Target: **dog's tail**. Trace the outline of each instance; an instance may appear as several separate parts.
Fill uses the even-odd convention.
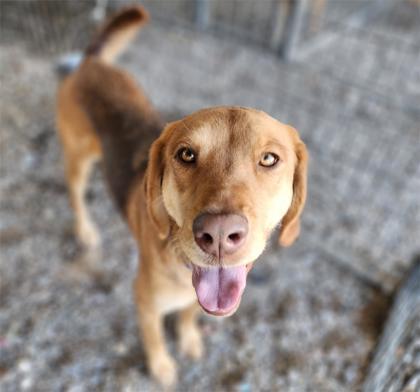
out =
[[[85,51],[84,54],[80,52],[73,52],[60,57],[55,65],[55,70],[58,77],[62,80],[75,71],[83,61],[85,57],[94,56],[98,57],[103,61],[110,64],[124,49],[127,45],[134,37],[138,31],[149,19],[149,13],[141,6],[130,6],[123,9],[110,17],[99,29]]]
[[[116,58],[125,48],[135,36],[138,31],[149,19],[149,13],[141,6],[129,6],[112,15],[99,29],[85,51],[85,56],[95,56],[107,63],[112,63]]]

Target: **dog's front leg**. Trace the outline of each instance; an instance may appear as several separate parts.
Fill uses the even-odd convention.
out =
[[[163,319],[164,315],[155,307],[150,297],[150,293],[144,293],[147,289],[139,283],[138,288],[143,292],[136,296],[137,301],[138,321],[143,340],[143,342],[146,353],[149,370],[154,378],[166,387],[176,384],[177,374],[176,364],[168,352],[165,341],[163,326]]]
[[[177,328],[179,343],[179,348],[182,353],[196,360],[202,357],[204,350],[201,332],[197,324],[197,316],[201,308],[196,300],[194,303],[183,310],[179,312],[178,319]]]

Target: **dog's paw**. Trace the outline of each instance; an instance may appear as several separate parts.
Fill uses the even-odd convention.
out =
[[[76,234],[78,239],[83,246],[88,249],[94,249],[99,247],[101,241],[100,240],[100,235],[99,235],[97,230],[93,224],[92,224],[84,223],[86,224],[79,225],[76,229]]]
[[[179,346],[180,352],[185,355],[195,360],[199,359],[203,356],[204,352],[204,346],[201,333],[197,326],[186,329],[183,329],[180,335]]]
[[[163,387],[167,388],[172,387],[176,384],[177,378],[177,370],[176,365],[173,359],[166,353],[162,354],[150,360],[150,371],[152,375]]]

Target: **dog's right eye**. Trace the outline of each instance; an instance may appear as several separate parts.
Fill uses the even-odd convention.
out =
[[[196,155],[193,150],[187,147],[185,147],[178,150],[177,155],[180,160],[185,163],[194,163],[196,160]]]

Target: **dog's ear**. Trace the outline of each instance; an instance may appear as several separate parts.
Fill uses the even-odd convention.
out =
[[[165,143],[162,136],[152,144],[149,155],[149,161],[145,179],[146,191],[147,212],[158,233],[160,239],[165,239],[169,236],[170,228],[170,219],[163,202],[162,193],[162,186],[164,171],[164,157]]]
[[[308,154],[305,145],[300,141],[295,144],[295,151],[297,159],[293,181],[293,196],[291,204],[288,211],[282,220],[279,238],[279,244],[285,247],[292,245],[299,235],[300,231],[300,216],[303,210],[306,201],[307,189],[307,176]]]

